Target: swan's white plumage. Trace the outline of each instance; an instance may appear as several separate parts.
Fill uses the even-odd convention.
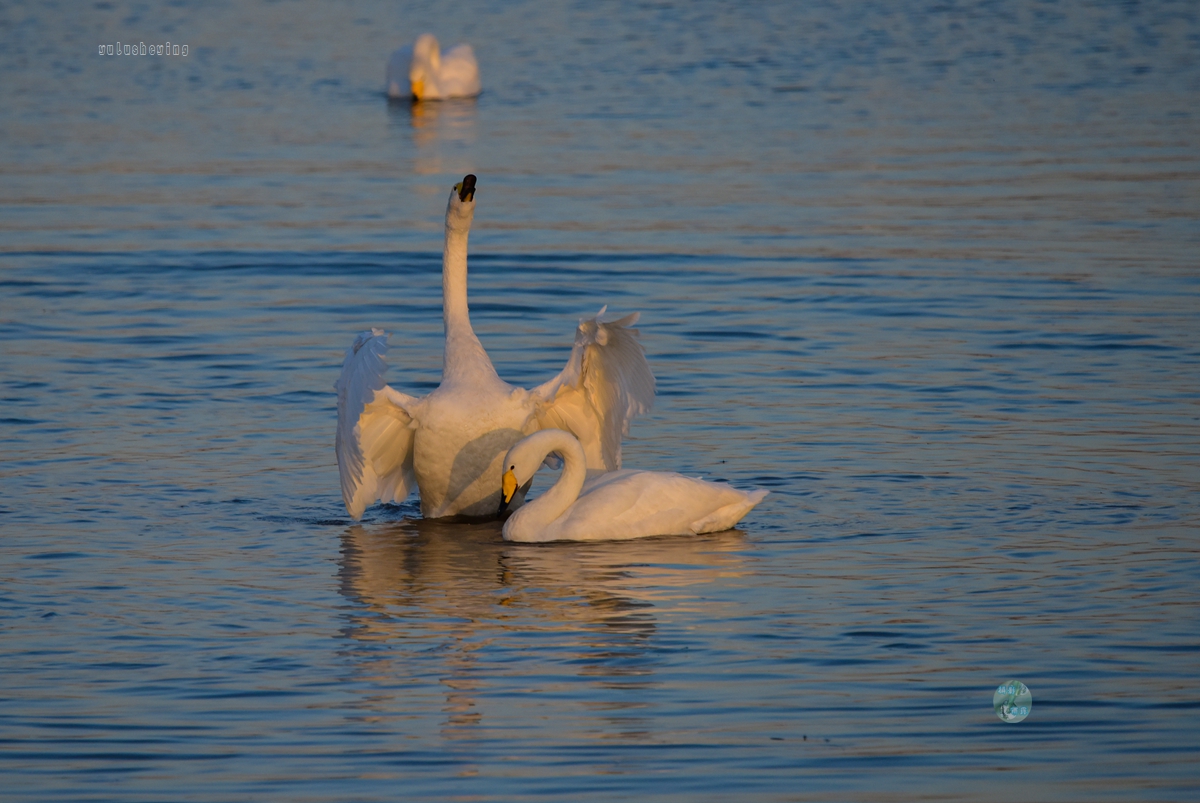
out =
[[[414,98],[418,100],[436,100],[474,97],[480,93],[481,86],[476,58],[470,45],[459,44],[442,53],[437,40],[432,34],[421,34],[414,45],[401,47],[392,53],[387,64],[386,77],[388,96],[394,98]]]
[[[659,535],[682,535],[715,532],[732,528],[767,495],[767,490],[742,491],[721,483],[714,483],[674,473],[628,470],[588,476],[583,447],[569,432],[548,428],[524,438],[505,454],[504,466],[512,472],[508,485],[526,489],[548,454],[558,454],[564,462],[562,476],[545,493],[515,511],[502,528],[505,540],[524,542],[624,540]]]
[[[420,490],[422,514],[431,518],[460,515],[495,516],[498,506],[502,456],[520,438],[543,427],[557,427],[571,432],[586,445],[585,466],[596,472],[620,468],[622,436],[627,433],[630,419],[651,409],[656,384],[637,338],[636,315],[605,322],[600,313],[579,323],[568,364],[554,379],[532,390],[519,389],[501,380],[470,325],[467,298],[467,241],[474,208],[474,176],[468,176],[451,194],[447,209],[443,277],[445,341],[442,382],[430,395],[418,399],[396,391],[385,383],[387,335],[377,328],[359,335],[347,354],[336,386],[338,393],[337,454],[344,502],[355,519],[374,501],[402,501],[415,485]],[[521,504],[523,493],[518,493],[513,506]]]
[[[651,410],[655,390],[655,380],[645,360],[641,344],[637,340],[638,330],[631,328],[640,316],[637,312],[607,323],[602,321],[606,306],[594,318],[582,320],[578,326],[570,359],[559,376],[531,391],[541,399],[537,416],[540,427],[563,429],[574,433],[583,446],[589,468],[619,469],[621,464],[621,440],[628,432],[629,420]]]
[[[386,364],[387,336],[380,328],[359,334],[346,354],[341,375],[336,384],[339,418],[336,443],[343,499],[348,510],[354,518],[360,517],[366,506],[377,500],[387,502],[402,502],[415,486],[412,458],[413,431],[410,427],[412,419],[406,409],[414,400],[387,387],[383,380]]]
[[[408,73],[412,60],[412,45],[405,45],[392,52],[387,63],[385,80],[388,96],[393,99],[412,98],[411,86]]]

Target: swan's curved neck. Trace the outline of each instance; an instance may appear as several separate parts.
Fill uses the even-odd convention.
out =
[[[555,453],[562,457],[564,464],[560,477],[550,488],[531,502],[524,505],[513,514],[515,527],[540,530],[556,520],[577,500],[587,476],[586,458],[583,448],[575,437],[562,430],[550,429],[537,432],[530,439],[537,438],[537,447],[533,453],[539,455],[539,464],[548,454]]]
[[[446,225],[443,261],[443,302],[445,337],[445,346],[443,360],[443,381],[460,377],[478,378],[481,372],[495,376],[495,369],[472,328],[469,317],[467,281],[467,251],[469,228]]]

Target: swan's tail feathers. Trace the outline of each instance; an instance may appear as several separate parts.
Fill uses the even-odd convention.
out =
[[[744,498],[724,506],[690,525],[692,530],[695,534],[724,531],[732,528],[768,495],[768,491],[763,489],[758,489],[742,493]]]
[[[410,411],[416,400],[387,386],[382,379],[386,368],[387,335],[379,328],[358,335],[345,357],[341,374],[335,385],[338,396],[338,423],[336,435],[336,448],[343,500],[352,519],[359,519],[367,506],[377,501],[401,503],[415,486],[412,450],[414,432],[410,427],[412,419]]]
[[[561,428],[573,433],[584,447],[588,469],[617,470],[621,465],[621,439],[628,434],[630,420],[649,411],[653,405],[656,383],[638,338],[639,332],[633,326],[640,316],[637,312],[607,323],[601,319],[604,309],[594,317],[582,320],[576,331],[574,346],[568,363],[556,378],[533,390],[543,401],[538,413],[541,428]]]

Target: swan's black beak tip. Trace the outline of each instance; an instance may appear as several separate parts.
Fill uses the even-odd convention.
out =
[[[507,509],[509,502],[501,498],[497,511],[497,516],[502,515]]]
[[[461,202],[466,202],[473,200],[473,196],[475,191],[477,177],[473,174],[467,174],[461,183],[459,191],[459,197]]]

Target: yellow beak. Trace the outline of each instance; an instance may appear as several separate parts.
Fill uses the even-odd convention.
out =
[[[502,480],[502,499],[505,504],[511,501],[517,489],[518,485],[514,472],[510,469],[504,473]]]

